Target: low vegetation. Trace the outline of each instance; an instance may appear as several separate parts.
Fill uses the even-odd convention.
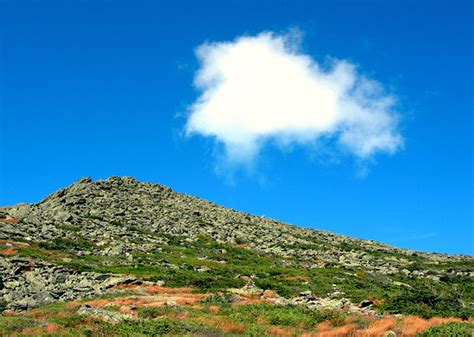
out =
[[[302,306],[288,305],[276,305],[257,300],[241,303],[232,303],[229,296],[222,294],[213,294],[196,301],[183,301],[183,304],[170,305],[165,301],[160,304],[160,297],[166,298],[172,294],[177,301],[193,294],[191,289],[182,289],[176,292],[172,288],[138,287],[97,299],[87,299],[74,302],[58,303],[16,314],[11,313],[0,317],[0,335],[5,336],[141,336],[238,336],[242,335],[249,336],[380,336],[391,329],[397,336],[471,336],[474,325],[458,318],[438,318],[426,319],[416,316],[397,317],[387,316],[382,318],[334,310],[310,310]],[[79,313],[84,305],[115,313],[128,315],[124,319],[114,323],[105,321],[99,317],[91,317]],[[148,295],[144,297],[144,289],[148,289]]]

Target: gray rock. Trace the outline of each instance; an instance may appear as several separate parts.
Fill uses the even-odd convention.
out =
[[[108,323],[115,324],[119,323],[125,320],[135,318],[131,315],[127,315],[98,308],[95,308],[88,305],[82,305],[77,312],[78,314],[83,315],[97,319],[101,320]]]

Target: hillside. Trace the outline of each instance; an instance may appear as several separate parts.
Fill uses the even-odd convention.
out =
[[[45,332],[50,325],[66,334],[73,333],[71,328],[92,329],[82,318],[91,317],[100,322],[99,327],[110,334],[120,334],[120,329],[150,335],[133,328],[133,320],[141,319],[142,325],[163,333],[200,335],[239,334],[278,334],[276,328],[293,335],[316,330],[319,323],[328,321],[333,329],[352,324],[353,330],[368,329],[376,322],[388,322],[384,331],[405,324],[402,317],[420,316],[425,328],[434,325],[432,317],[451,317],[454,322],[474,316],[474,256],[423,253],[393,247],[372,241],[356,239],[323,231],[301,228],[274,220],[228,209],[199,198],[179,193],[159,184],[141,183],[130,177],[112,177],[105,180],[94,182],[86,178],[52,194],[37,204],[24,204],[0,209],[0,310],[4,311],[0,325],[0,333],[5,334],[31,329]],[[67,312],[72,321],[62,321],[55,316],[59,312]],[[190,321],[183,326],[179,314],[184,312]],[[358,317],[361,325],[347,321],[350,317]],[[97,298],[109,298],[99,306]],[[263,322],[257,324],[253,318],[260,316]],[[268,313],[282,319],[266,318]],[[225,328],[221,320],[230,324],[231,328]],[[152,319],[165,316],[166,321]],[[233,320],[242,321],[239,327]],[[124,297],[131,301],[125,305]]]

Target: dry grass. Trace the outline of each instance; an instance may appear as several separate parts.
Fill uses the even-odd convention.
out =
[[[215,305],[210,305],[212,306],[207,307],[208,311],[215,314],[219,312],[220,311],[220,307]]]
[[[81,303],[77,301],[70,301],[72,302],[68,302],[64,305],[67,307],[68,307],[72,308],[77,307],[81,305]]]
[[[204,318],[200,317],[195,319],[194,320],[206,326],[216,328],[221,330],[225,332],[236,333],[244,333],[245,331],[245,326],[241,324],[237,324],[233,322],[229,321],[224,318],[220,317],[216,317]]]
[[[27,243],[14,241],[10,240],[0,239],[0,244],[4,244],[5,245],[7,244],[12,246],[16,248],[25,248],[30,246],[31,245]]]
[[[171,303],[181,305],[193,305],[209,296],[206,294],[201,294],[191,293],[192,288],[170,288],[147,284],[143,286],[123,287],[119,289],[134,290],[138,295],[131,296],[108,299],[104,299],[92,300],[85,303],[96,308],[102,308],[108,305],[112,305],[120,307],[125,312],[131,312],[126,308],[135,307],[159,307],[167,305]],[[77,306],[79,303],[70,302],[69,306]],[[132,312],[133,315],[136,312]]]
[[[17,254],[16,250],[14,249],[7,248],[5,249],[0,249],[0,255],[5,256],[13,256]]]
[[[113,288],[119,290],[130,291],[134,290],[140,286],[139,284],[121,284],[113,286]]]
[[[342,326],[336,327],[333,328],[325,331],[318,331],[317,335],[315,336],[322,337],[333,337],[346,336],[350,336],[354,334],[358,327],[357,325],[353,323],[349,323]]]
[[[247,299],[239,301],[232,303],[232,307],[240,306],[245,305],[253,304],[258,303],[263,303],[267,302],[268,304],[268,301],[264,299],[256,298],[247,298]]]
[[[222,325],[221,329],[225,332],[244,333],[245,331],[245,326],[241,324],[237,324],[232,322],[226,322]]]
[[[405,336],[414,336],[417,334],[434,326],[450,322],[458,322],[463,321],[459,318],[441,318],[437,317],[427,320],[420,317],[414,316],[406,316],[402,321],[398,330]]]
[[[171,288],[154,285],[145,285],[143,288],[149,293],[157,293],[161,294],[165,293],[168,294],[185,293],[187,294],[192,292],[193,288],[186,287],[180,288]]]
[[[284,278],[287,280],[304,281],[308,281],[310,278],[307,276],[299,275],[301,276],[288,276]]]
[[[128,306],[123,306],[119,308],[119,313],[126,315],[130,315],[137,316],[138,314],[135,309],[132,308]]]
[[[379,319],[374,321],[365,329],[360,330],[355,333],[355,336],[362,337],[378,337],[383,335],[383,333],[389,330],[393,327],[394,327],[397,322],[396,318],[392,317],[387,317],[385,318]]]
[[[262,297],[266,299],[275,298],[279,297],[277,293],[275,291],[269,290],[265,290],[262,295]]]
[[[17,219],[13,218],[3,218],[5,219],[0,219],[0,222],[7,223],[17,223]]]
[[[271,327],[264,331],[268,334],[271,334],[276,336],[289,337],[293,336],[294,334],[291,332],[280,327]]]

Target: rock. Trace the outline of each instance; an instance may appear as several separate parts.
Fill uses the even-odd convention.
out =
[[[250,296],[259,296],[263,295],[264,290],[260,288],[255,285],[252,279],[250,279],[244,287],[236,289],[237,288],[233,288],[226,290],[229,292],[233,294],[240,295],[245,297]]]
[[[59,223],[68,221],[72,219],[72,215],[68,212],[64,210],[59,209],[55,211],[53,215],[53,220]]]
[[[122,284],[127,284],[140,282],[137,278],[133,277],[119,277],[110,275],[105,281],[100,284],[101,289],[108,289],[114,286],[116,286]]]
[[[369,300],[364,300],[359,303],[359,308],[365,308],[373,305],[374,303],[373,301]]]
[[[92,307],[88,305],[82,305],[77,312],[78,314],[83,315],[97,319],[101,320],[108,323],[115,324],[119,323],[125,320],[135,318],[131,315],[128,315],[110,311],[104,309],[96,308]]]
[[[308,291],[300,292],[299,296],[312,296],[312,293],[309,289]]]
[[[134,277],[81,272],[40,261],[29,261],[28,259],[16,258],[0,257],[0,296],[0,300],[3,304],[3,310],[14,310],[19,311],[29,309],[59,300],[71,300],[101,294],[119,284],[137,283],[142,282]]]

